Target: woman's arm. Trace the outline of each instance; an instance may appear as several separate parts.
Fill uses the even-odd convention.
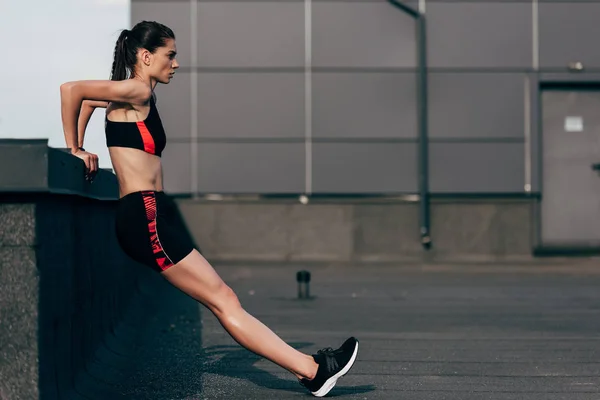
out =
[[[86,129],[90,119],[93,113],[96,108],[106,108],[109,103],[105,101],[101,101],[83,100],[78,121],[78,147],[83,147],[84,143],[84,138]]]
[[[93,177],[98,168],[98,160],[97,156],[80,149],[78,132],[80,116],[84,100],[111,102],[118,102],[134,104],[145,104],[152,94],[151,88],[146,84],[138,80],[129,79],[124,81],[101,80],[95,80],[77,81],[64,83],[60,86],[61,100],[61,115],[66,144],[73,154],[84,161],[86,168],[86,173]],[[84,114],[83,119],[90,120]]]
[[[112,81],[108,80],[98,81],[78,81],[65,83],[60,86],[61,98],[61,114],[66,143],[75,155],[78,150],[78,124],[82,106],[84,100],[90,100],[110,102],[120,102],[134,104],[145,104],[151,96],[151,88],[143,82],[131,79],[121,81]]]

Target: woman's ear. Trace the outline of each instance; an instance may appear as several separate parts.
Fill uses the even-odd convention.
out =
[[[140,59],[144,65],[148,66],[151,64],[152,58],[152,53],[146,49],[141,49]]]

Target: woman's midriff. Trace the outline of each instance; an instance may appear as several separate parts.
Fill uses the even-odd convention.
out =
[[[160,157],[146,153],[140,150],[130,148],[110,147],[109,151],[113,168],[117,178],[119,186],[119,196],[122,197],[130,193],[139,191],[150,190],[163,191],[162,172],[162,166]]]

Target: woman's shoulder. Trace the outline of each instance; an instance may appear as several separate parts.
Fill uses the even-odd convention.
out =
[[[61,93],[68,92],[70,93],[75,92],[84,99],[110,102],[127,103],[137,105],[147,105],[152,95],[152,90],[149,85],[135,79],[129,79],[120,81],[106,80],[88,80],[67,82],[61,85]]]
[[[139,106],[144,108],[149,106],[152,107],[155,105],[155,100],[153,91],[149,90],[148,92],[143,94],[143,96],[137,101],[126,101],[128,102],[120,101],[114,101],[108,102],[106,107],[108,112],[119,109],[132,110],[137,110]]]
[[[128,94],[131,100],[127,103],[133,104],[140,105],[148,105],[152,99],[153,93],[152,89],[146,84],[138,80],[132,79],[128,79],[121,81],[116,81],[121,83],[122,86],[120,90]]]

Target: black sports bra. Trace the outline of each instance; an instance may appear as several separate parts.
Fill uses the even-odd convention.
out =
[[[154,155],[160,156],[166,145],[166,137],[163,125],[155,105],[153,96],[150,100],[150,111],[147,117],[144,121],[130,122],[122,122],[110,121],[106,115],[105,120],[105,127],[106,143],[107,147],[125,147],[138,149]]]

